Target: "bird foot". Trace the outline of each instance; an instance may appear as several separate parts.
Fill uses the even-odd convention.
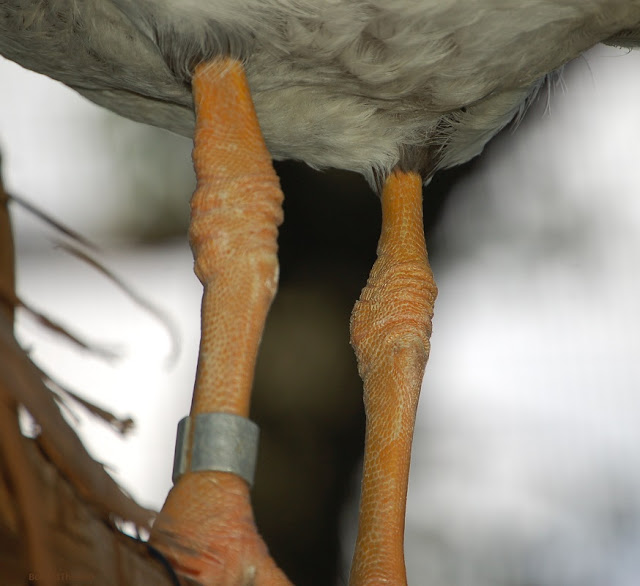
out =
[[[272,559],[264,542],[257,531],[252,512],[248,486],[244,480],[232,474],[221,472],[191,472],[182,477],[170,492],[162,512],[154,526],[151,543],[168,558],[177,573],[204,586],[291,586],[290,582]],[[195,494],[199,495],[196,500],[189,497]]]

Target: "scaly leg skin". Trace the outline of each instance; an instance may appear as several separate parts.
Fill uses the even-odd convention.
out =
[[[423,229],[421,179],[417,174],[394,171],[385,183],[382,195],[382,230],[378,248],[378,257],[373,267],[367,284],[354,308],[351,323],[351,340],[357,356],[359,371],[364,383],[364,397],[366,416],[365,454],[358,534],[350,579],[350,586],[406,585],[403,545],[406,500],[413,430],[422,380],[430,348],[431,321],[437,290],[428,261]]]
[[[192,82],[197,119],[193,157],[198,183],[191,202],[190,240],[195,260],[195,272],[204,286],[202,309],[202,334],[191,416],[204,413],[221,412],[248,417],[255,362],[266,316],[277,287],[277,229],[282,220],[282,193],[258,124],[242,65],[231,59],[220,59],[197,68]],[[272,559],[255,526],[248,484],[237,475],[216,471],[185,472],[172,489],[154,527],[152,541],[171,561],[178,572],[206,586],[282,586],[291,584]]]

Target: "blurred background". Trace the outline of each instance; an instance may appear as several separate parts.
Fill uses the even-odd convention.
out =
[[[437,177],[425,191],[425,219],[431,259],[439,288],[430,360],[424,382],[414,445],[406,530],[407,567],[411,585],[437,586],[636,586],[640,572],[640,165],[640,55],[601,47],[567,67],[561,83],[546,89],[517,129],[507,129],[472,163]],[[130,286],[170,316],[180,334],[180,358],[167,366],[173,343],[160,323],[134,304],[98,272],[56,247],[60,235],[12,204],[18,250],[18,295],[87,340],[117,351],[121,358],[107,361],[69,345],[20,312],[18,336],[35,360],[56,380],[137,423],[125,439],[79,412],[78,430],[91,452],[140,503],[159,509],[170,486],[176,422],[188,412],[197,355],[200,294],[187,242],[188,200],[194,184],[188,140],[120,118],[89,103],[60,84],[0,59],[0,147],[7,190],[23,197],[101,246],[98,258]],[[380,219],[379,202],[361,178],[347,173],[316,173],[300,164],[278,164],[285,197],[285,221],[280,234],[281,288],[269,318],[258,368],[253,414],[263,430],[255,498],[259,528],[291,578],[299,585],[346,584],[354,540],[363,427],[360,384],[348,340],[348,316],[374,260]]]

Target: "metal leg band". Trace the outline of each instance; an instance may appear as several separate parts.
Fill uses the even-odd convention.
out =
[[[253,484],[259,437],[259,428],[255,423],[244,417],[225,413],[206,413],[197,415],[194,419],[188,416],[179,421],[178,427],[172,479],[175,484],[182,474],[188,471],[220,471],[233,473],[246,480],[250,487]],[[187,467],[190,435],[192,439],[190,467]]]

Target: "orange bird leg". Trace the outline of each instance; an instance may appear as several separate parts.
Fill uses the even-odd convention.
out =
[[[365,453],[358,535],[350,580],[350,586],[406,585],[403,547],[406,500],[412,439],[419,394],[430,347],[431,322],[437,290],[428,261],[423,229],[421,179],[417,174],[394,171],[384,185],[382,196],[382,229],[377,251],[378,255],[367,283],[353,311],[351,323],[351,340],[357,356],[359,371],[364,383],[364,398],[366,417]]]
[[[196,121],[193,156],[198,185],[191,201],[190,240],[195,260],[195,272],[204,286],[202,309],[202,334],[191,416],[216,412],[248,417],[255,362],[266,316],[277,287],[278,273],[277,248],[277,229],[282,220],[282,193],[258,124],[242,65],[231,59],[222,59],[197,67],[193,80]],[[255,527],[247,481],[234,474],[218,471],[190,471],[188,467],[171,491],[154,528],[152,539],[171,561],[180,573],[206,586],[245,584],[260,586],[281,586],[290,584],[271,558]],[[193,436],[190,432],[187,442],[189,453]]]

